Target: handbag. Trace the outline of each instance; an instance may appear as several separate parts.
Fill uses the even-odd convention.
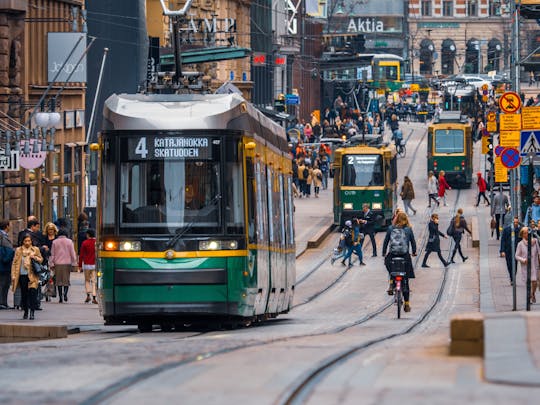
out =
[[[48,272],[48,271],[47,267],[36,261],[37,260],[32,259],[31,262],[33,272],[41,278],[40,274],[41,275],[43,273]]]
[[[491,235],[492,237],[497,226],[497,221],[492,216],[490,223]]]

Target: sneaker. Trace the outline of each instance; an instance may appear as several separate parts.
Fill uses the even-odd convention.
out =
[[[466,256],[462,258],[463,262],[464,262],[469,258]]]
[[[333,265],[336,259],[332,258],[331,259],[331,265]]]
[[[97,300],[95,298],[93,299],[92,300],[92,304],[98,304]]]
[[[352,263],[350,263],[347,265],[347,269],[349,269],[353,266]]]
[[[404,309],[404,312],[410,312],[411,310],[410,305],[408,301],[405,301],[403,309]]]
[[[87,296],[84,302],[85,303],[89,303],[91,300],[90,296]]]
[[[341,263],[344,267],[346,264],[344,260],[342,260]]]
[[[364,266],[367,264],[363,262],[363,261],[359,263],[360,266]]]

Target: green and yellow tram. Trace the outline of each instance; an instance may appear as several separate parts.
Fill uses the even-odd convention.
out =
[[[427,168],[428,172],[432,171],[438,176],[439,171],[444,171],[446,179],[451,186],[469,188],[472,182],[473,162],[473,152],[472,133],[471,126],[467,119],[463,117],[459,111],[444,111],[428,128],[428,139]]]
[[[362,204],[369,203],[371,210],[379,217],[378,226],[381,227],[389,225],[394,211],[397,206],[397,165],[396,150],[394,146],[379,142],[379,137],[375,137],[369,143],[366,137],[352,137],[352,144],[335,150],[334,171],[334,224],[343,225],[345,221],[359,216],[362,210]]]
[[[295,283],[295,252],[291,164],[284,130],[236,94],[223,95],[113,95],[105,103],[105,128],[100,139],[99,201],[101,209],[98,216],[98,281],[101,312],[107,324],[137,324],[142,331],[147,331],[157,324],[165,328],[201,321],[208,324],[213,321],[244,324],[277,316],[291,308]]]

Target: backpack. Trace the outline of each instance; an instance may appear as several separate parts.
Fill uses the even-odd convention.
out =
[[[452,237],[454,235],[455,231],[455,218],[452,218],[446,232],[448,236]]]
[[[404,228],[400,228],[394,227],[391,231],[390,235],[389,250],[391,254],[396,255],[404,255],[408,253],[408,239],[407,234]]]
[[[304,168],[303,173],[304,180],[305,178],[306,180],[309,176],[309,170],[308,168]]]
[[[347,229],[346,228],[343,232],[345,243],[346,246],[351,246],[353,243],[352,233],[351,230]]]

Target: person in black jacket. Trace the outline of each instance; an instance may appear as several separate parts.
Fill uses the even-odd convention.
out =
[[[515,216],[512,224],[505,227],[502,232],[500,244],[500,256],[505,257],[507,269],[511,283],[513,283],[512,260],[513,254],[520,240],[519,236],[521,229],[521,225],[519,222],[519,218]],[[512,249],[511,237],[512,230],[515,232],[514,249]],[[517,262],[516,264],[516,270],[517,268]]]
[[[40,231],[40,224],[35,216],[28,216],[27,228],[19,232],[18,237],[18,246],[22,246],[22,241],[26,235],[30,235],[32,242],[33,246],[41,247],[43,244],[43,237]]]
[[[454,240],[455,244],[452,254],[450,263],[455,263],[454,258],[458,250],[460,255],[462,258],[463,263],[469,258],[463,254],[461,247],[461,240],[464,232],[467,231],[471,236],[472,234],[463,215],[463,209],[459,208],[454,218],[452,219],[453,223],[453,232],[452,236]]]
[[[361,231],[365,236],[369,236],[371,241],[372,247],[372,257],[377,257],[377,248],[375,238],[375,232],[374,228],[375,226],[376,216],[374,212],[370,210],[370,205],[367,203],[363,203],[363,210],[359,219],[359,221],[362,225]]]
[[[426,246],[426,252],[423,260],[422,267],[427,268],[431,267],[427,264],[427,260],[431,252],[436,252],[438,256],[444,267],[448,267],[449,263],[445,261],[441,253],[440,242],[440,236],[447,238],[447,236],[439,230],[439,218],[438,214],[432,214],[431,219],[428,225],[429,235],[428,242]]]

